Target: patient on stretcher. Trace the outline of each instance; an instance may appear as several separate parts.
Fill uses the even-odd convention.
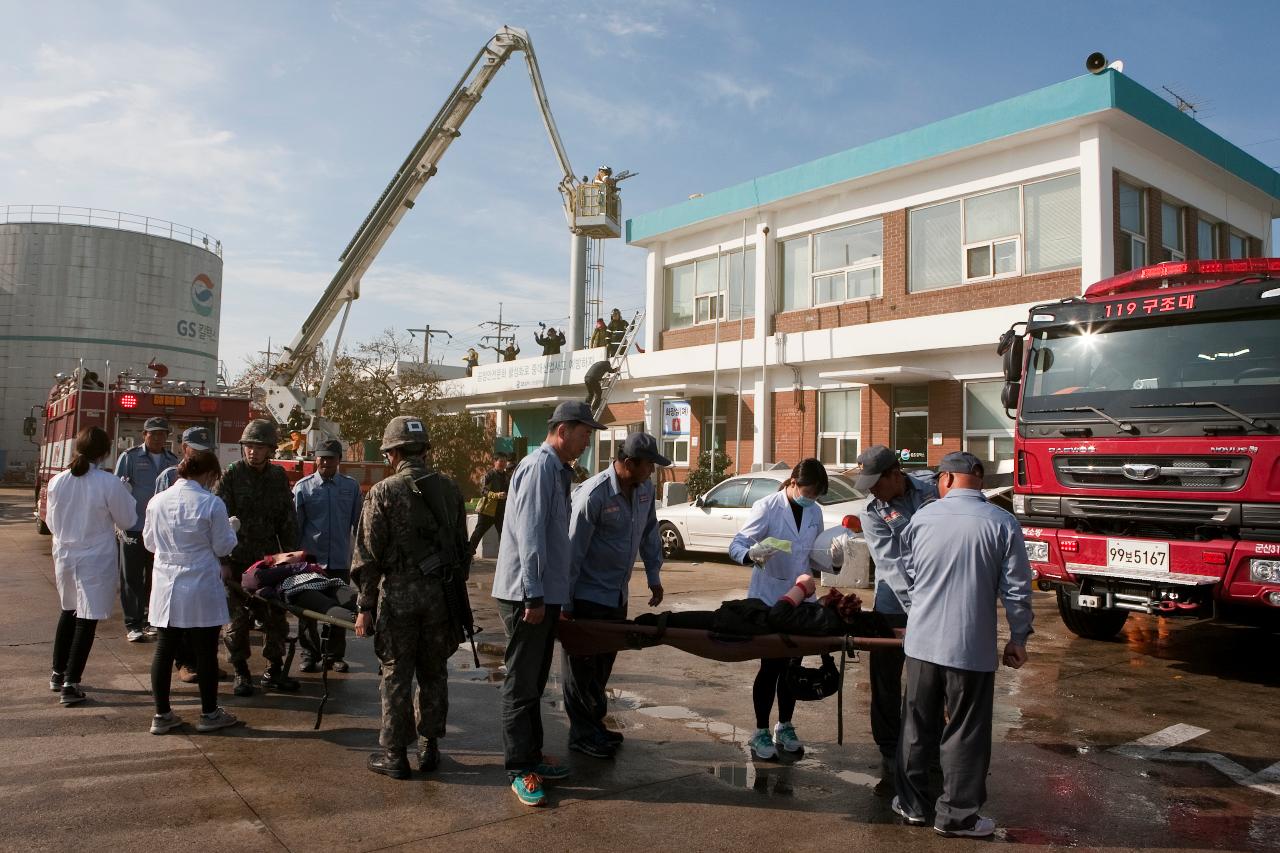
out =
[[[356,607],[356,590],[339,578],[327,576],[321,566],[311,561],[310,556],[301,550],[267,556],[250,566],[243,575],[242,586],[246,592],[265,599],[270,599],[325,614],[334,618],[349,621],[353,618]]]
[[[643,614],[634,619],[637,625],[657,626],[661,615],[668,627],[707,630],[720,634],[751,636],[771,634],[788,634],[800,636],[828,636],[893,637],[894,633],[881,614],[861,610],[861,600],[854,594],[843,594],[835,588],[814,603],[805,600],[814,594],[816,585],[810,575],[801,575],[790,591],[771,606],[754,599],[725,601],[716,611],[669,612],[662,614]]]

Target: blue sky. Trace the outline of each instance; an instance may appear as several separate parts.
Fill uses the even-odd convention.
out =
[[[0,204],[68,204],[129,211],[187,224],[221,238],[225,253],[220,354],[234,374],[248,353],[291,339],[337,267],[337,257],[478,49],[502,23],[526,28],[535,44],[556,121],[577,173],[590,175],[602,162],[641,173],[623,185],[625,211],[643,212],[1075,76],[1091,50],[1126,60],[1126,74],[1156,92],[1164,85],[1200,104],[1202,122],[1271,166],[1280,165],[1280,103],[1272,57],[1280,12],[1276,2],[998,3],[606,2],[400,2],[44,3],[2,1],[0,41]],[[538,319],[559,325],[568,313],[568,240],[557,191],[557,165],[540,123],[523,64],[517,57],[497,77],[365,281],[349,325],[349,339],[365,339],[388,327],[444,327],[456,335],[448,345],[437,337],[432,349],[454,364],[502,303],[528,353]],[[606,248],[606,303],[626,309],[642,307],[643,252],[613,240]]]

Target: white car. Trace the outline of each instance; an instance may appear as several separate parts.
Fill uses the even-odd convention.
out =
[[[786,470],[770,470],[741,475],[727,479],[693,501],[673,506],[660,508],[656,511],[664,557],[672,558],[685,551],[710,552],[727,555],[730,542],[746,522],[755,501],[774,493],[791,474]],[[845,516],[858,514],[868,502],[868,496],[854,488],[852,479],[841,475],[830,475],[828,493],[817,500],[822,507],[824,531],[839,527]]]

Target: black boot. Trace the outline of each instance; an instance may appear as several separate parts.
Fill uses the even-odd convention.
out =
[[[282,665],[272,664],[264,673],[262,680],[263,687],[277,690],[290,692],[297,691],[301,686],[298,680],[284,674]]]
[[[370,771],[401,780],[410,778],[411,772],[405,748],[400,748],[387,748],[371,754],[367,761],[367,766]]]
[[[253,695],[254,691],[251,675],[246,665],[236,667],[233,686],[233,694],[237,696],[246,697]]]
[[[421,738],[419,742],[418,756],[419,764],[418,770],[425,773],[434,771],[438,768],[440,761],[440,753],[437,738]]]
[[[881,797],[890,797],[894,795],[895,791],[895,764],[891,759],[882,757],[880,773],[881,777],[873,789],[875,795]]]

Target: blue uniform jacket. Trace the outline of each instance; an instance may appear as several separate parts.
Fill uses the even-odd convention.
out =
[[[938,489],[931,479],[907,475],[905,493],[889,503],[872,497],[860,514],[864,538],[874,562],[876,582],[874,611],[888,614],[905,614],[901,601],[907,596],[907,582],[901,567],[901,534],[917,511],[927,503],[938,498]]]
[[[299,545],[331,574],[349,577],[352,560],[352,535],[359,522],[362,506],[362,496],[357,481],[338,472],[327,481],[317,472],[301,479],[295,484],[293,492],[299,530]]]
[[[158,455],[162,457],[160,466],[154,464],[144,445],[140,444],[120,454],[117,460],[114,473],[118,477],[125,478],[135,500],[138,521],[128,532],[141,532],[145,521],[147,505],[156,492],[156,479],[163,470],[179,463],[178,457],[166,448]]]
[[[493,597],[505,601],[525,602],[535,606],[543,604],[562,605],[569,603],[570,570],[569,516],[572,468],[561,461],[549,444],[544,442],[538,449],[520,462],[511,479],[492,591]]]
[[[571,573],[571,599],[581,599],[617,608],[627,603],[630,579],[637,554],[643,558],[649,587],[659,586],[662,561],[661,545],[657,529],[655,490],[653,482],[646,482],[634,489],[630,501],[623,495],[614,466],[610,464],[608,468],[585,481],[573,495],[569,532],[572,552]]]

